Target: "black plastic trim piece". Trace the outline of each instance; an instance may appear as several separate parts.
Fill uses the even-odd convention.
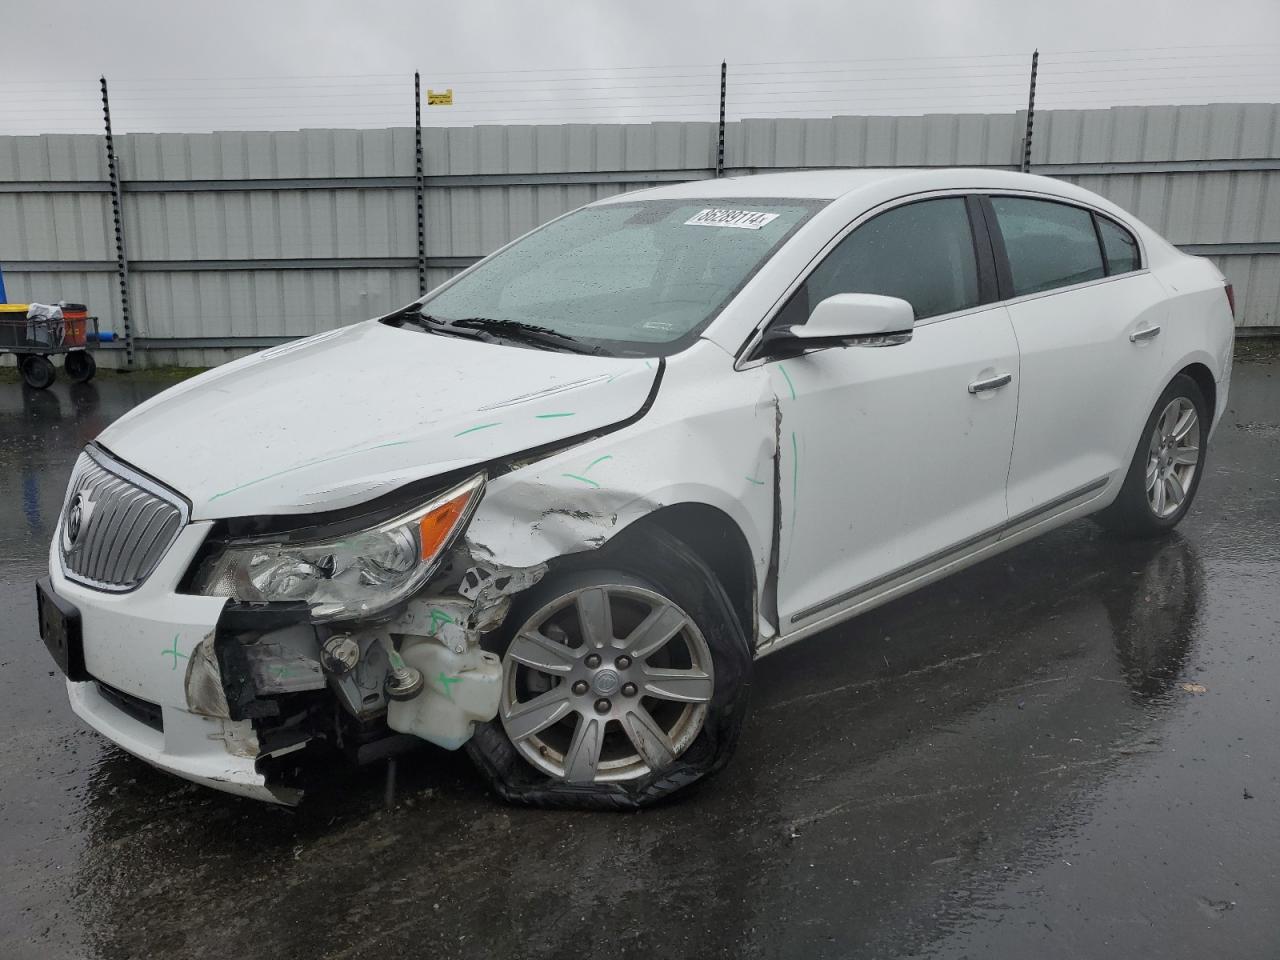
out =
[[[163,733],[164,728],[162,709],[159,705],[127,693],[95,679],[99,694],[106,701],[126,715],[155,731]]]
[[[1013,299],[1013,284],[1007,251],[994,209],[990,201],[990,195],[983,194],[977,196],[994,258],[998,290],[998,301]]]
[[[994,303],[1000,301],[1000,291],[996,268],[996,259],[990,234],[983,211],[980,198],[975,195],[967,195],[965,201],[978,269],[979,301],[980,306]]]
[[[1099,215],[1096,211],[1089,211],[1095,239],[1097,244],[1102,264],[1104,277],[1111,276],[1112,274],[1111,266],[1108,259],[1100,228]]]

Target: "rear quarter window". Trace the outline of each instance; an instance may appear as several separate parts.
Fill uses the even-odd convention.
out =
[[[1130,272],[1140,269],[1141,265],[1140,251],[1136,238],[1129,231],[1113,221],[1101,216],[1096,216],[1097,224],[1108,266],[1108,273],[1113,275]]]

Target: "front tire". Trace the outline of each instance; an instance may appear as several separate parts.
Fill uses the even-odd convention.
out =
[[[486,639],[486,646],[503,657],[503,685],[498,718],[477,727],[467,750],[498,795],[511,802],[538,806],[632,810],[653,803],[722,768],[733,752],[745,715],[752,657],[750,647],[727,595],[712,571],[679,541],[655,528],[640,527],[600,550],[561,559],[543,581],[517,599],[501,630]]]
[[[1147,421],[1120,492],[1115,502],[1099,515],[1100,523],[1118,535],[1133,538],[1151,538],[1167,534],[1180,522],[1190,508],[1202,476],[1211,414],[1201,390],[1192,378],[1180,373],[1174,378],[1156,403]]]

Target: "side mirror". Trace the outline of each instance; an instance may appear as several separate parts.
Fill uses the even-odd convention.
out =
[[[915,320],[913,307],[907,301],[897,298],[870,294],[849,293],[835,295],[820,302],[804,325],[773,327],[766,332],[761,343],[762,351],[772,356],[780,354],[795,355],[812,350],[836,346],[889,346],[902,344],[910,341]]]

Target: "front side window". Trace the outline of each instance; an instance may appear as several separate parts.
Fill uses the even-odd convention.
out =
[[[665,355],[687,346],[788,237],[827,201],[796,199],[719,199],[629,201],[578,210],[529,235],[422,303],[421,312],[443,322],[481,318],[540,327],[616,354]]]
[[[1108,266],[1108,273],[1112,275],[1130,272],[1140,269],[1141,262],[1139,249],[1137,241],[1131,233],[1114,222],[1102,216],[1096,218]]]
[[[865,293],[902,298],[911,304],[918,320],[973,307],[979,303],[978,276],[973,241],[964,200],[958,197],[913,202],[882,213],[856,228],[817,266],[788,303],[779,318],[779,323],[802,324],[822,300],[840,293]]]
[[[1002,235],[1010,268],[1014,296],[1024,296],[1100,278],[1107,275],[1090,211],[1062,203],[1015,197],[992,196],[990,200]]]

